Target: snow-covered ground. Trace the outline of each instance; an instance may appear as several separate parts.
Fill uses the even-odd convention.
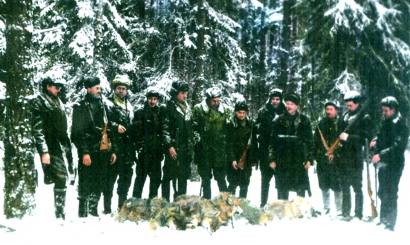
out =
[[[355,220],[348,222],[341,221],[328,216],[321,216],[317,218],[294,220],[281,220],[275,221],[267,226],[257,225],[250,225],[241,220],[235,221],[232,226],[223,227],[212,234],[204,228],[198,228],[194,230],[179,231],[166,228],[160,228],[154,231],[150,229],[146,223],[137,225],[131,222],[119,223],[112,216],[103,215],[99,218],[91,218],[81,219],[77,217],[78,204],[75,186],[68,186],[66,221],[62,223],[55,221],[52,192],[52,186],[47,186],[42,183],[42,174],[40,170],[40,181],[36,196],[37,206],[33,214],[21,220],[17,219],[6,220],[3,214],[0,215],[0,224],[11,227],[17,231],[8,233],[5,229],[0,229],[0,244],[7,244],[88,244],[106,244],[137,243],[142,242],[153,243],[166,242],[174,244],[203,244],[211,242],[240,243],[261,243],[326,244],[405,244],[407,235],[410,215],[410,194],[409,190],[410,182],[410,152],[406,152],[406,158],[408,163],[405,168],[400,185],[399,200],[399,214],[395,233],[386,231],[376,225],[376,221],[371,223]],[[253,171],[248,197],[255,206],[259,206],[260,194],[260,171]],[[314,170],[310,169],[310,175],[313,195],[311,201],[317,209],[321,209],[321,195]],[[199,182],[188,183],[188,194],[199,195]],[[365,201],[364,205],[365,215],[370,215],[370,206],[366,186],[364,184]],[[4,175],[1,161],[0,166],[0,184],[4,188]],[[276,189],[271,186],[270,195],[270,201],[276,197]],[[0,189],[0,209],[3,210],[3,188]],[[217,185],[213,183],[213,195],[217,194]],[[147,198],[147,191],[148,183],[146,183],[143,196]],[[116,207],[116,195],[113,199],[113,207]]]

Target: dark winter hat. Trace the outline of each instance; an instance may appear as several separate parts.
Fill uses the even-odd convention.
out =
[[[174,81],[172,84],[172,86],[170,92],[171,96],[173,97],[177,95],[178,95],[179,92],[187,92],[189,91],[189,87],[188,83],[181,81]]]
[[[326,101],[325,104],[325,108],[330,105],[335,107],[337,109],[341,108],[340,107],[340,103],[337,101]]]
[[[97,77],[89,77],[85,78],[82,78],[79,82],[83,84],[85,88],[90,88],[100,84],[100,79]]]
[[[249,111],[249,108],[246,102],[244,101],[240,101],[235,104],[235,109],[234,107],[235,112],[240,111]]]
[[[221,97],[222,95],[222,90],[220,88],[216,87],[212,87],[208,89],[205,92],[205,93],[207,100],[214,98]]]
[[[299,95],[298,95],[295,93],[291,93],[287,94],[284,98],[284,101],[290,101],[296,104],[297,105],[299,105],[300,101],[300,99]]]
[[[146,98],[148,98],[155,97],[160,98],[160,94],[156,89],[150,88],[152,89],[148,89],[146,93]]]
[[[131,81],[128,76],[128,75],[124,74],[126,75],[116,75],[112,82],[113,87],[116,88],[116,87],[121,85],[123,86],[130,87],[132,82]]]
[[[269,94],[269,98],[272,99],[274,97],[278,97],[282,98],[283,94],[283,91],[282,90],[278,88],[275,88],[271,90]]]
[[[381,106],[386,106],[390,108],[398,110],[397,109],[399,108],[399,104],[396,98],[392,96],[388,96],[384,98],[381,101]]]
[[[349,91],[344,94],[344,100],[345,102],[352,101],[355,103],[357,103],[361,102],[362,98],[362,95],[357,91],[351,90],[353,91]]]

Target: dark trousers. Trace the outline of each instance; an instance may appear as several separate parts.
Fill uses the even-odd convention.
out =
[[[158,196],[158,189],[161,183],[162,172],[161,171],[161,163],[163,158],[163,154],[155,154],[157,155],[152,154],[145,157],[143,156],[138,162],[136,168],[136,175],[133,192],[133,197],[137,198],[141,198],[143,189],[147,176],[150,177],[149,196],[150,199]]]
[[[203,197],[207,199],[211,199],[212,195],[211,190],[211,180],[212,176],[214,177],[217,182],[218,188],[220,192],[227,192],[228,190],[226,182],[226,172],[225,168],[221,167],[211,167],[208,169],[209,173],[210,174],[201,176],[202,182],[201,181],[201,186],[203,193]]]
[[[232,168],[229,168],[227,177],[229,185],[228,190],[228,191],[234,195],[236,194],[236,190],[239,185],[240,190],[239,197],[242,198],[246,198],[247,196],[248,188],[250,181],[251,173],[252,169],[246,169],[242,170],[240,169],[236,170]]]
[[[398,166],[389,166],[381,167],[378,172],[379,186],[378,195],[381,201],[380,217],[380,221],[387,226],[393,230],[396,223],[397,215],[397,209],[398,189],[403,169],[403,164]]]
[[[343,196],[342,205],[342,212],[343,216],[350,216],[351,208],[351,194],[350,187],[354,187],[353,188],[355,195],[355,216],[361,219],[363,215],[363,202],[362,181],[362,168],[356,169],[343,169],[341,172],[341,179]]]
[[[118,170],[118,184],[117,188],[118,200],[118,208],[121,208],[123,204],[127,199],[128,197],[128,193],[131,185],[133,173],[132,166],[133,168],[133,162],[130,160],[126,160],[118,159],[121,161],[119,161],[117,166]]]
[[[65,218],[65,210],[66,188],[67,176],[68,176],[66,167],[62,153],[50,152],[50,164],[46,165],[42,164],[44,175],[44,181],[46,184],[50,184],[54,183],[54,196],[55,214],[57,218]]]
[[[162,197],[168,201],[170,200],[170,187],[171,181],[173,186],[174,194],[174,199],[179,196],[186,194],[187,190],[187,182],[191,172],[191,158],[181,153],[178,154],[179,160],[174,160],[167,156],[166,155],[165,162],[163,169],[162,190]]]
[[[94,216],[98,216],[98,203],[101,195],[104,191],[104,195],[109,195],[109,192],[107,190],[107,176],[111,176],[112,166],[110,163],[111,152],[97,152],[91,154],[91,166],[84,166],[82,162],[82,155],[79,155],[79,182],[78,191],[80,204],[79,205],[79,217],[86,217],[88,213]]]
[[[289,190],[285,189],[277,188],[278,199],[281,200],[288,200],[289,198]],[[306,189],[304,188],[298,188],[300,189],[296,190],[297,195],[301,197],[305,197],[306,191]]]
[[[118,178],[117,186],[118,202],[118,209],[122,207],[123,203],[126,201],[129,189],[131,184],[133,172],[132,168],[133,164],[128,158],[122,157],[122,155],[118,155],[117,162],[109,167],[109,171],[107,172],[105,188],[104,189],[104,213],[111,213],[111,202],[113,194],[114,185]]]
[[[262,166],[262,162],[261,164],[261,200],[260,207],[264,207],[266,204],[268,200],[269,191],[270,187],[270,182],[272,178],[274,175],[274,170],[271,169],[265,166]],[[266,163],[265,163],[266,165],[268,164]]]

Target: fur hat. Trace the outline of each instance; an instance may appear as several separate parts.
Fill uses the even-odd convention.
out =
[[[297,105],[301,104],[300,103],[300,99],[299,95],[298,95],[295,93],[291,93],[287,94],[284,98],[284,101],[290,101],[296,104]]]

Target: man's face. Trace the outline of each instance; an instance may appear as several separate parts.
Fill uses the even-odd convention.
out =
[[[220,97],[216,97],[209,100],[209,102],[210,107],[211,107],[215,109],[217,109],[219,106],[221,102],[221,98]]]
[[[149,107],[151,107],[151,108],[156,106],[158,103],[158,97],[152,96],[153,97],[148,97],[147,100]]]
[[[359,104],[352,101],[347,101],[346,104],[346,106],[349,112],[353,112],[356,111],[357,107],[358,109]]]
[[[101,87],[100,85],[96,85],[90,88],[87,88],[87,93],[95,96],[99,96],[101,93]]]
[[[393,117],[395,113],[395,109],[393,109],[387,106],[382,106],[382,112],[384,117],[388,119],[389,118]]]
[[[128,88],[126,86],[120,85],[118,86],[116,86],[115,91],[114,90],[116,96],[117,96],[122,99],[127,96],[128,92]]]
[[[281,101],[280,97],[272,97],[271,102],[272,106],[275,108],[277,108],[281,102]]]
[[[180,91],[177,95],[177,97],[176,97],[179,102],[183,102],[186,101],[188,94],[188,92],[184,91]]]
[[[286,100],[285,105],[287,111],[290,115],[294,115],[297,111],[298,107],[298,105],[291,101],[287,101]]]
[[[49,93],[54,96],[57,97],[60,92],[61,88],[60,86],[53,84],[51,85],[47,85],[47,89],[48,93]]]
[[[327,118],[332,119],[336,118],[337,114],[337,109],[332,105],[327,105],[325,109]]]
[[[247,115],[247,111],[243,110],[240,110],[235,112],[236,118],[240,121],[246,120],[245,119]]]

